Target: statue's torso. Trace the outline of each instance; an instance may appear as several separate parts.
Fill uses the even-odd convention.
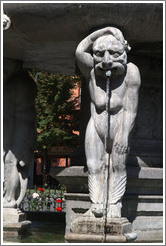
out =
[[[122,79],[115,81],[110,80],[110,98],[109,113],[112,114],[113,114],[118,111],[123,107],[123,100],[125,95],[126,89],[126,81],[124,77],[123,79]],[[96,108],[96,110],[101,111],[101,112],[105,110],[106,106],[106,80],[104,81],[102,81],[98,79],[93,76],[91,76],[89,86],[91,98]]]
[[[91,76],[89,87],[92,101],[91,102],[91,116],[94,120],[95,127],[98,133],[103,140],[105,136],[106,127],[108,116],[108,115],[106,111],[106,81],[95,80],[95,77]],[[115,81],[110,81],[110,97],[109,110],[110,132],[110,139],[113,139],[118,129],[122,118],[120,115],[122,114],[123,104],[127,86],[126,83],[126,77],[123,77],[123,79]]]

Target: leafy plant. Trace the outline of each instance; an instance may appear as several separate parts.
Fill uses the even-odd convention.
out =
[[[61,145],[65,146],[76,147],[78,144],[78,139],[80,137],[73,132],[79,130],[79,110],[75,110],[78,106],[78,97],[75,97],[73,90],[77,88],[80,84],[80,79],[76,76],[69,76],[49,73],[47,72],[37,72],[33,70],[29,70],[30,76],[36,81],[38,92],[36,99],[37,123],[37,150],[40,152],[46,151],[52,147]]]
[[[23,201],[22,202],[22,208],[23,210],[34,211],[56,211],[60,212],[64,210],[65,206],[65,204],[64,193],[66,192],[66,188],[65,185],[58,185],[60,186],[56,188],[58,189],[50,189],[46,183],[43,187],[39,187],[35,189],[29,189],[26,191],[26,195]],[[25,205],[26,203],[26,207]]]

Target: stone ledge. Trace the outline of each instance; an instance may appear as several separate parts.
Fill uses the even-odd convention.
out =
[[[163,179],[163,170],[162,168],[158,168],[144,167],[138,168],[140,167],[127,167],[127,177],[130,178],[148,179]]]
[[[52,167],[50,171],[51,175],[51,176],[56,177],[65,177],[63,176],[68,177],[76,177],[74,176],[81,177],[87,177],[88,175],[88,173],[84,166],[72,166],[63,168],[59,167]]]
[[[16,237],[21,233],[29,229],[31,225],[31,221],[25,220],[27,221],[24,221],[16,223],[8,223],[4,222],[3,225],[3,234],[4,238],[11,237]]]
[[[4,222],[3,225],[3,229],[4,231],[11,230],[21,230],[25,228],[30,225],[31,225],[31,221],[27,220],[24,221],[16,223],[10,223]]]
[[[163,200],[163,196],[161,195],[137,195],[124,195],[123,201],[128,202],[140,202],[140,204],[148,204],[155,203],[160,204],[160,208],[162,206]],[[66,200],[83,201],[89,201],[90,203],[90,198],[89,194],[77,193],[65,193],[64,195]]]
[[[65,199],[70,200],[87,201],[90,201],[90,197],[89,194],[75,193],[66,193],[64,194],[65,198]]]
[[[12,236],[10,237],[15,236],[13,237],[17,236],[24,231],[28,229],[32,222],[26,219],[26,214],[21,211],[21,210],[13,208],[3,208],[3,232],[5,237]]]
[[[160,230],[154,229],[156,230],[147,230],[145,231],[141,230],[137,230],[137,240],[136,238],[135,243],[162,243],[163,241],[163,230],[159,229]]]
[[[155,230],[156,230],[157,227],[159,231],[163,229],[163,217],[161,216],[147,217],[149,216],[139,216],[133,221],[132,225],[133,223],[133,229],[138,231]]]
[[[139,216],[151,217],[152,216],[162,216],[163,214],[163,196],[155,195],[154,196],[150,195],[138,195],[140,196],[134,195],[126,195],[123,197],[122,204],[123,204],[122,209],[122,215],[127,217],[132,220],[136,217]],[[90,203],[91,205],[89,194],[71,193],[65,193],[66,204],[70,207],[71,206],[73,211],[77,214],[79,213],[82,214],[86,212],[90,207]]]
[[[163,175],[163,169],[161,168],[151,168],[141,167],[143,168],[135,167],[127,167],[127,181],[126,194],[142,194],[153,195],[157,194],[162,195]],[[50,174],[53,177],[59,182],[66,185],[68,193],[84,193],[88,194],[89,193],[88,188],[88,172],[84,166],[70,166],[72,167],[60,168],[51,168]]]
[[[68,233],[67,235],[66,233],[65,240],[66,238],[67,242],[72,243],[70,242],[75,243],[102,243],[103,241],[103,236],[101,235],[92,235],[80,234],[72,233]],[[107,235],[106,238],[106,243],[125,243],[127,241],[125,236],[111,236]]]
[[[140,167],[127,167],[127,174],[128,178],[132,178],[147,179],[163,179],[163,169],[161,168],[142,167]],[[51,176],[59,178],[57,177],[85,177],[85,179],[88,175],[88,173],[84,166],[72,166],[71,167],[63,168],[51,168]]]
[[[163,196],[161,195],[140,195],[136,196],[130,195],[126,195],[125,198],[127,199],[131,199],[136,200],[134,199],[146,200],[148,201],[156,199],[157,201],[162,203],[163,199]],[[65,198],[67,198],[69,200],[83,200],[90,201],[89,194],[77,193],[65,193],[64,196],[65,194]]]
[[[108,235],[117,236],[130,232],[131,232],[132,228],[132,226],[130,222],[125,218],[124,217],[118,218],[109,218],[108,217],[107,222],[102,218],[91,217],[85,214],[81,216],[77,216],[76,220],[72,222],[72,227],[71,229],[73,233],[87,234],[96,235],[103,235],[105,230]]]

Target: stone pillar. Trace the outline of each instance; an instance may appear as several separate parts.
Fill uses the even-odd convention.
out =
[[[25,195],[27,187],[28,180],[29,168],[34,160],[34,149],[36,141],[36,117],[35,106],[36,86],[33,80],[29,76],[27,72],[22,69],[22,62],[4,58],[4,97],[3,120],[3,130],[4,168],[4,178],[3,182],[4,186],[3,194],[4,224],[4,231],[7,233],[13,231],[19,232],[26,227],[30,222],[26,221],[25,216],[19,209],[21,203]]]

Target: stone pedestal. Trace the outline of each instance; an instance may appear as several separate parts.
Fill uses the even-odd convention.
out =
[[[10,237],[14,236],[14,237],[18,236],[18,234],[24,231],[29,228],[30,224],[31,226],[31,221],[26,220],[26,215],[21,210],[14,208],[3,208],[3,229],[4,237],[10,236]]]
[[[136,233],[132,231],[132,224],[125,218],[116,218],[108,219],[107,221],[102,218],[89,217],[87,214],[78,217],[73,221],[70,232],[66,234],[65,238],[69,243],[73,243],[77,242],[81,243],[86,242],[90,243],[93,242],[100,243],[98,242],[113,243],[121,243],[130,242],[136,239]]]
[[[127,173],[128,179],[126,191],[122,203],[122,217],[126,217],[132,224],[133,228],[137,235],[137,237],[134,243],[159,243],[163,241],[163,197],[162,193],[163,189],[163,172],[162,168],[144,167],[133,167],[129,166],[131,167],[127,167]],[[51,175],[57,179],[61,183],[66,185],[67,189],[67,193],[65,194],[66,206],[66,226],[65,235],[68,235],[71,231],[72,226],[72,222],[76,220],[79,216],[83,216],[91,207],[91,203],[90,198],[88,192],[88,175],[87,171],[85,167],[77,166],[72,167],[64,168],[51,168]],[[84,234],[84,239],[86,236]]]

